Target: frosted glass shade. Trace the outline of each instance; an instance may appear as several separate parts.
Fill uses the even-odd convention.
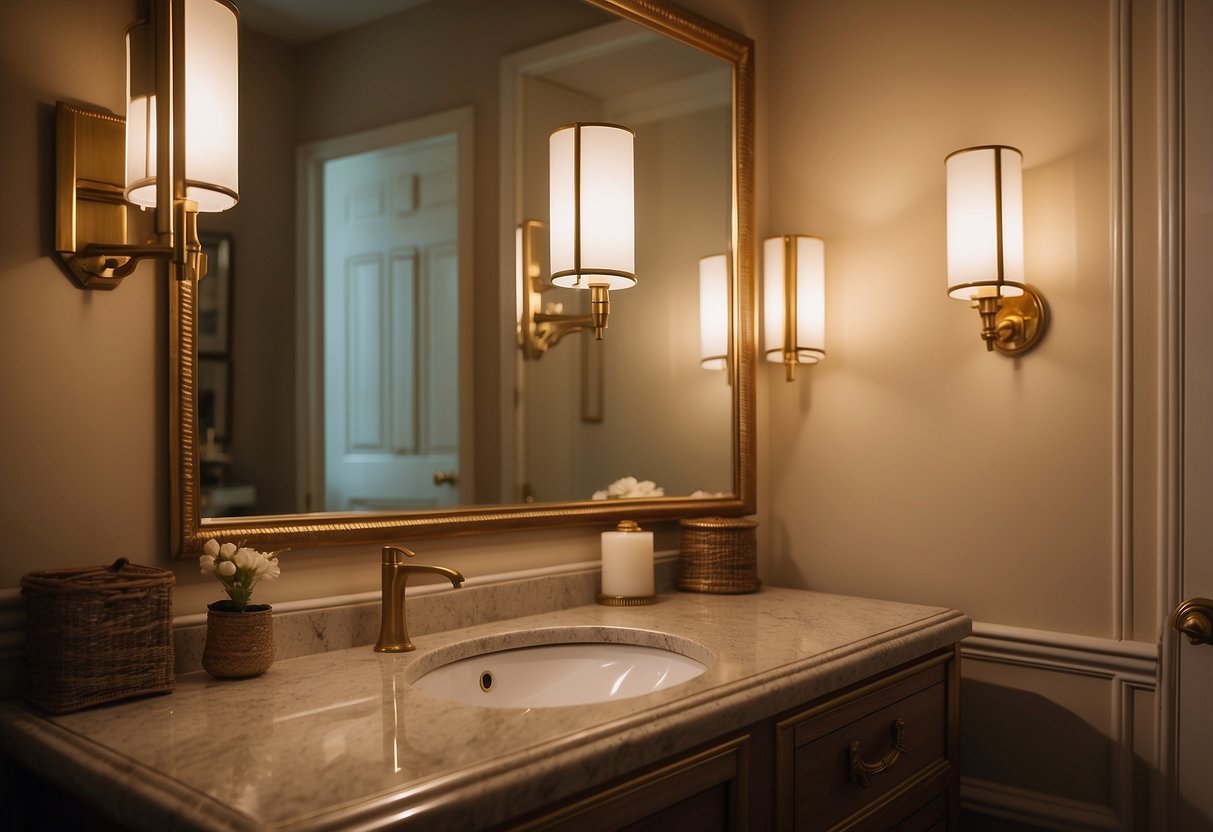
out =
[[[700,300],[700,343],[701,367],[712,370],[723,370],[727,368],[729,324],[729,263],[727,254],[720,254],[699,259]]]
[[[1003,146],[983,146],[956,151],[946,158],[947,200],[947,276],[949,297],[970,300],[980,294],[1008,296],[1023,295],[1022,287],[1006,283],[1022,284],[1024,280],[1023,241],[1022,154],[1016,148]]]
[[[549,225],[552,283],[563,287],[588,288],[593,284],[607,285],[611,289],[627,288],[635,284],[635,244],[633,132],[621,126],[604,124],[575,124],[557,129],[550,137],[550,221]]]
[[[184,60],[184,88],[173,91],[179,106],[184,106],[184,197],[196,201],[201,212],[224,211],[238,202],[238,17],[235,8],[222,0],[170,0],[171,13],[183,15],[184,42],[173,46],[174,59]],[[132,27],[127,34],[128,70],[126,197],[132,203],[146,207],[157,207],[157,113],[153,27],[145,22]]]
[[[764,301],[765,351],[769,361],[785,364],[785,353],[794,354],[798,364],[814,364],[825,357],[824,264],[824,242],[819,238],[804,236],[783,236],[767,239],[764,243],[763,253],[764,273],[763,285]],[[794,303],[790,306],[784,301],[791,290]]]

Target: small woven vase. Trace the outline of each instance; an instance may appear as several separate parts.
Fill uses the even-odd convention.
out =
[[[206,638],[202,661],[203,669],[216,678],[247,678],[265,673],[274,661],[274,649],[272,609],[269,605],[257,605],[242,612],[217,609],[208,608]]]

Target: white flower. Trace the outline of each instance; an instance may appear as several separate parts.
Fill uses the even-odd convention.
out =
[[[280,576],[281,572],[277,557],[280,552],[262,553],[253,548],[231,543],[219,544],[214,538],[204,542],[203,553],[199,558],[199,566],[202,574],[213,574],[223,586],[231,602],[240,610],[247,609],[255,585],[262,579],[271,580]]]
[[[251,548],[240,548],[235,553],[232,559],[237,569],[252,571],[255,573],[257,563],[259,559],[264,559],[262,554]]]
[[[656,497],[664,496],[664,489],[658,486],[651,480],[639,481],[634,477],[628,477],[621,478],[610,484],[606,490],[593,492],[593,500]]]
[[[256,573],[258,577],[267,580],[272,580],[280,577],[280,568],[277,558],[266,558],[258,565]]]

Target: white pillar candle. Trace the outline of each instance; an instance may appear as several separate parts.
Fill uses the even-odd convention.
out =
[[[602,595],[608,597],[646,598],[654,595],[653,532],[641,530],[634,521],[622,521],[616,531],[602,532]]]

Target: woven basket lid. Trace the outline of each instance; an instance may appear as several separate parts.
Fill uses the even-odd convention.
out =
[[[713,530],[721,529],[726,530],[748,529],[758,527],[758,521],[748,518],[703,517],[704,518],[687,518],[680,520],[680,525],[684,528],[692,529]]]

